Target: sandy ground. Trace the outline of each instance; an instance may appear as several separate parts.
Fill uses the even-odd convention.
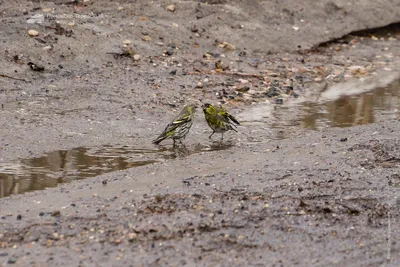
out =
[[[398,117],[377,119],[375,124],[348,128],[329,128],[313,131],[300,128],[271,127],[271,122],[297,120],[301,114],[286,114],[278,118],[273,114],[281,98],[285,106],[310,100],[317,103],[338,96],[337,91],[358,87],[350,82],[361,80],[375,87],[384,84],[387,77],[396,77],[400,63],[400,37],[398,24],[372,32],[354,32],[398,22],[400,7],[398,1],[367,1],[320,1],[303,1],[302,7],[295,1],[207,1],[176,1],[174,13],[165,8],[173,2],[121,1],[110,6],[107,1],[52,1],[46,2],[8,1],[0,5],[1,18],[0,97],[0,164],[36,157],[55,150],[118,144],[127,144],[144,149],[154,149],[150,142],[182,106],[192,101],[222,102],[244,123],[237,133],[229,133],[225,146],[207,139],[210,131],[199,113],[185,146],[176,150],[176,158],[141,167],[133,168],[59,186],[55,188],[0,199],[0,265],[33,266],[300,266],[398,266],[400,262],[398,139]],[[28,67],[27,62],[43,65],[45,70],[37,73]],[[209,147],[210,151],[191,153],[199,146]],[[279,94],[272,97],[268,95],[275,86]],[[285,91],[291,85],[298,97]],[[35,36],[29,36],[28,30],[36,30]],[[342,37],[334,42],[318,45]]]

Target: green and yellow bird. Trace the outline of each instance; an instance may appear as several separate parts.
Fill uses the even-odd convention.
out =
[[[233,128],[237,126],[235,125],[240,125],[240,124],[233,116],[229,114],[221,107],[215,107],[212,105],[207,103],[202,106],[204,114],[205,114],[205,118],[209,126],[213,131],[209,138],[211,138],[214,133],[221,133],[222,135],[221,140],[223,140],[223,136],[226,131],[232,130],[236,132],[237,132],[235,128]]]
[[[180,113],[172,122],[167,125],[165,129],[153,142],[154,144],[158,144],[164,140],[169,138],[173,139],[173,143],[175,146],[176,140],[182,141],[179,139],[184,139],[188,133],[192,125],[196,108],[196,105],[186,105]]]

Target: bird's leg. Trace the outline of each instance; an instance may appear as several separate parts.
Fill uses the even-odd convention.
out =
[[[177,146],[176,145],[176,141],[177,140],[173,139],[173,147]]]
[[[214,130],[213,132],[209,137],[210,140],[212,136],[215,132]]]
[[[221,140],[222,141],[223,141],[223,137],[224,133],[222,133]]]

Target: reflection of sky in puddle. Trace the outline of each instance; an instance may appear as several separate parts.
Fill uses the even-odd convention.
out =
[[[325,95],[330,97],[316,102],[305,102],[289,105],[259,105],[249,109],[238,116],[238,119],[245,122],[244,124],[251,125],[267,124],[270,128],[281,129],[288,133],[292,131],[288,129],[299,129],[303,128],[314,129],[329,127],[347,127],[364,124],[373,123],[379,118],[395,119],[399,117],[400,101],[400,79],[387,86],[370,91],[357,94],[357,90],[353,89],[354,95],[349,95],[345,92],[341,92],[339,87],[331,89],[337,92],[327,92]],[[342,90],[348,90],[344,86]],[[326,99],[334,99],[329,101]]]
[[[348,95],[340,97],[334,101],[327,102],[319,105],[307,103],[302,106],[309,108],[308,109],[308,113],[301,119],[303,127],[307,128],[316,129],[321,126],[338,127],[348,127],[358,125],[373,123],[379,118],[384,117],[388,119],[398,118],[400,103],[399,91],[400,87],[400,81],[398,80],[386,87],[378,88],[373,91],[351,96]]]
[[[100,175],[106,173],[150,164],[167,159],[178,158],[201,152],[222,150],[230,147],[234,144],[228,142],[220,143],[216,142],[208,146],[198,145],[192,147],[180,146],[176,147],[166,146],[160,146],[159,149],[141,149],[130,146],[105,146],[98,148],[77,148],[70,150],[63,150],[51,152],[41,157],[21,160],[19,163],[0,163],[0,197],[53,187],[57,186],[58,184]]]

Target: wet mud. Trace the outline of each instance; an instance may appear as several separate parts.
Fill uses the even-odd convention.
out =
[[[397,1],[346,2],[336,1],[269,2],[263,1],[186,1],[176,2],[120,1],[112,5],[107,1],[54,1],[28,2],[19,0],[1,5],[0,113],[0,266],[374,266],[400,266],[399,116],[398,109],[400,50],[398,23],[400,8]],[[150,143],[184,105],[193,102],[223,104],[241,123],[236,132],[228,132],[222,144],[217,138],[209,140],[210,130],[199,112],[183,145],[174,149],[169,141],[158,147]]]
[[[399,178],[398,171],[400,154],[397,137],[398,119],[386,123],[384,127],[375,124],[345,128],[332,128],[290,139],[279,140],[269,144],[249,145],[241,148],[207,152],[186,157],[110,173],[56,188],[3,199],[3,231],[1,236],[2,258],[8,261],[16,260],[20,265],[35,264],[64,265],[66,260],[73,265],[100,262],[115,262],[119,265],[200,265],[205,264],[235,265],[307,265],[311,262],[319,266],[343,263],[347,265],[397,265],[400,248],[397,241],[399,230]],[[37,259],[30,254],[47,255]],[[48,203],[55,197],[58,203]],[[35,203],[28,207],[23,203]]]
[[[195,146],[189,147],[182,145],[174,147],[166,146],[144,149],[126,146],[108,146],[93,148],[87,148],[81,147],[76,149],[55,151],[38,158],[19,160],[19,163],[0,163],[0,197],[53,187],[59,184],[81,179],[89,178],[109,172],[151,164],[164,160],[187,156],[197,153],[209,151],[217,151],[230,148],[235,144],[231,142],[216,142],[208,146],[199,144]],[[341,96],[339,93],[336,100],[320,102],[303,102],[295,103],[291,106],[278,106],[270,116],[279,119],[281,114],[299,114],[300,118],[293,124],[293,118],[285,122],[285,117],[275,124],[269,126],[276,129],[293,127],[292,132],[288,132],[289,136],[294,134],[299,130],[303,128],[315,130],[330,127],[349,127],[358,125],[374,123],[377,117],[384,120],[399,117],[399,98],[400,84],[398,79],[387,86],[358,94]],[[266,121],[253,121],[259,116],[250,110],[246,113],[252,113],[247,121],[243,118],[242,124],[258,122],[268,125]],[[267,112],[263,111],[262,116],[266,116]],[[288,138],[288,136],[280,136],[280,138]]]

